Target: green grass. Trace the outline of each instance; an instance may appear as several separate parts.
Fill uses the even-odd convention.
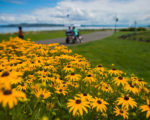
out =
[[[44,40],[57,38],[64,37],[65,37],[65,31],[64,30],[60,30],[58,31],[46,31],[32,32],[24,32],[25,36],[25,39],[30,38],[32,42],[33,41]],[[11,37],[16,37],[17,35],[17,33],[14,33],[10,34],[0,34],[0,42],[3,40],[8,40],[9,38],[9,37],[13,36]],[[81,30],[80,33],[83,34],[87,34],[92,32],[99,31],[97,30]]]
[[[88,59],[91,63],[93,67],[94,66],[98,64],[103,64],[104,67],[110,68],[112,63],[119,69],[120,69],[128,73],[135,73],[138,77],[142,77],[143,78],[148,82],[150,82],[150,44],[145,42],[136,41],[130,40],[123,40],[118,38],[121,34],[125,34],[125,32],[120,32],[110,37],[104,39],[91,42],[79,45],[71,46],[70,47],[73,51],[73,53],[77,53],[82,55]],[[150,35],[150,34],[146,34],[149,35]]]

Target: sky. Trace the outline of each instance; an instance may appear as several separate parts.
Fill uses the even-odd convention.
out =
[[[96,25],[107,24],[114,24],[116,16],[119,19],[118,24],[134,24],[135,20],[138,24],[150,24],[150,0],[0,0],[0,24],[24,23],[45,23],[66,24],[88,24],[88,25],[92,24]]]

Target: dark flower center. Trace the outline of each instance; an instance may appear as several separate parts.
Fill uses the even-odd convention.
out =
[[[39,63],[42,61],[38,60],[38,64]]]
[[[87,96],[87,94],[85,93],[83,93],[83,96]]]
[[[81,100],[79,98],[77,101],[76,99],[76,104],[80,104],[81,102]]]
[[[40,97],[44,97],[43,93],[42,95],[41,93]]]
[[[120,113],[123,113],[122,109],[121,111],[120,109]]]
[[[112,70],[116,70],[114,67]]]
[[[124,78],[121,76],[117,78],[120,80],[122,80]]]
[[[5,95],[9,95],[13,92],[10,90],[6,90],[2,93]]]
[[[149,107],[150,109],[150,104],[148,105]]]
[[[97,66],[100,67],[102,67],[102,65]]]
[[[108,87],[105,88],[108,89]]]
[[[62,89],[60,89],[59,92],[62,92]]]
[[[138,81],[142,81],[140,78]]]
[[[5,72],[0,76],[3,77],[9,76],[9,73],[8,72]]]
[[[90,73],[88,76],[89,77],[91,77]]]
[[[71,68],[71,66],[66,66],[69,68]]]
[[[75,73],[71,73],[71,75],[75,75]]]
[[[66,82],[63,82],[63,84],[66,84]]]
[[[130,83],[130,87],[134,88],[135,87],[131,84]]]
[[[126,96],[125,95],[124,100],[129,100],[129,98],[130,97]]]
[[[25,86],[23,82],[21,85],[21,86]]]
[[[43,78],[46,78],[46,76],[43,76]]]
[[[103,103],[99,100],[97,100],[97,103],[99,104]]]

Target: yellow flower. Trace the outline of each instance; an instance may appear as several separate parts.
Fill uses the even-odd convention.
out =
[[[113,113],[117,116],[121,115],[124,119],[128,119],[128,113],[127,109],[123,108],[119,109],[117,106],[114,108],[114,112]]]
[[[125,90],[133,93],[134,94],[138,94],[140,91],[136,86],[131,83],[130,84],[126,84],[126,86],[124,88]]]
[[[13,72],[4,71],[6,72],[2,72],[0,76],[1,84],[3,84],[5,87],[6,89],[6,86],[10,86],[12,84],[16,84],[22,81],[21,80],[18,76],[21,75],[19,72],[11,71]]]
[[[108,103],[102,99],[100,98],[95,97],[97,98],[93,99],[92,98],[90,105],[91,103],[92,108],[96,108],[97,113],[98,112],[101,111],[102,112],[106,112],[107,108],[106,105],[108,105]]]
[[[81,94],[77,94],[76,96],[82,99],[89,100],[89,102],[92,98],[93,97],[89,94],[85,93],[79,93]]]
[[[22,83],[22,84],[17,86],[16,89],[22,91],[22,90],[26,90],[28,88],[27,84]]]
[[[54,107],[54,103],[51,103],[47,102],[46,105],[47,109],[52,110]]]
[[[119,85],[126,86],[124,85],[128,84],[127,79],[125,77],[119,76],[120,77],[115,77],[113,80],[113,81],[118,87]]]
[[[48,120],[50,119],[46,116],[44,116],[43,115],[42,120]]]
[[[79,81],[81,79],[81,75],[73,73],[70,73],[72,74],[65,76],[67,77],[64,77],[70,81]]]
[[[91,83],[96,81],[95,77],[92,75],[90,74],[86,76],[83,80],[83,81],[91,84]]]
[[[46,99],[50,97],[51,95],[51,93],[45,89],[39,88],[41,89],[36,89],[35,92],[36,97],[39,98]]]
[[[114,68],[108,71],[108,72],[111,76],[115,75],[115,76],[120,74],[120,71]]]
[[[89,102],[88,102],[84,99],[79,98],[75,97],[75,99],[69,99],[67,105],[68,108],[70,108],[69,111],[70,112],[74,111],[73,112],[73,116],[78,115],[79,115],[83,116],[83,112],[84,110],[87,114],[88,112],[87,108],[91,107],[89,106]]]
[[[98,88],[100,89],[104,92],[111,93],[113,93],[113,90],[111,86],[110,85],[103,82],[101,82],[101,86]]]
[[[145,111],[147,112],[146,117],[148,119],[150,115],[150,102],[148,98],[147,100],[147,104],[145,105],[140,106],[140,110],[141,108],[142,112],[146,112]]]
[[[141,79],[135,79],[134,78],[133,83],[141,87],[144,87],[147,83]]]
[[[58,87],[57,86],[56,91],[57,94],[61,94],[66,95],[68,92],[67,93],[66,88],[60,87],[62,88]]]
[[[74,69],[69,65],[66,66],[62,69],[66,72],[74,72]]]
[[[17,91],[14,89],[8,89],[10,90],[6,90],[0,91],[0,103],[2,103],[2,106],[5,107],[6,107],[7,103],[10,109],[11,108],[16,105],[17,105],[17,101],[19,101],[16,99],[21,99],[21,98],[25,99],[26,97],[26,96],[23,92],[19,91]]]
[[[102,65],[98,65],[95,69],[97,71],[104,71],[105,69]]]
[[[134,101],[135,100],[127,95],[125,96],[119,97],[116,102],[117,102],[117,105],[122,105],[123,108],[129,109],[129,107],[130,105],[132,109],[133,108],[137,106],[137,103]]]

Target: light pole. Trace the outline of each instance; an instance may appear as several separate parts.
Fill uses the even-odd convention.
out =
[[[115,18],[115,28],[114,32],[116,33],[116,27],[117,23],[119,20],[116,16]]]
[[[135,34],[136,36],[136,29],[137,23],[138,22],[134,21],[135,27],[135,32],[134,30]]]

